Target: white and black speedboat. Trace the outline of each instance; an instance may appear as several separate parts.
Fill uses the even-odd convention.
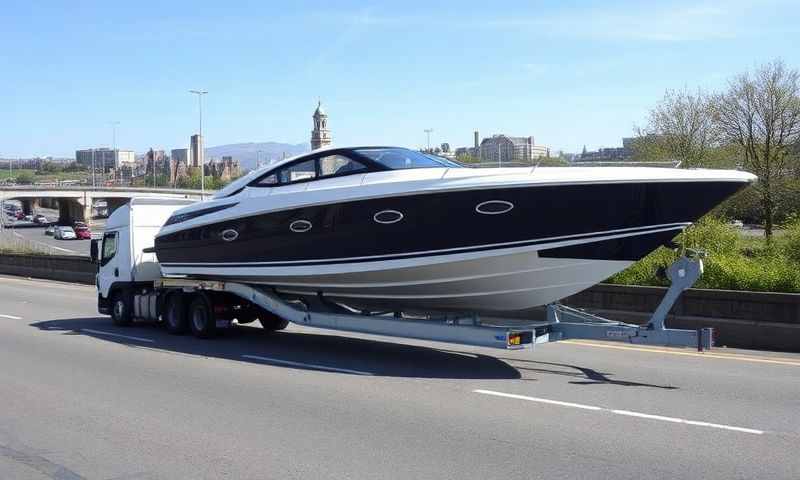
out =
[[[268,285],[288,294],[317,295],[352,306],[423,310],[509,311],[548,304],[587,288],[624,269],[659,246],[669,243],[675,235],[757,177],[742,171],[615,167],[467,168],[453,162],[394,146],[321,149],[260,169],[228,185],[210,200],[183,208],[170,218],[156,238],[155,250],[164,275],[233,279]]]

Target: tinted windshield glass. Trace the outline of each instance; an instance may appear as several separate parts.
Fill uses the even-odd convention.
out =
[[[457,164],[449,164],[438,159],[433,158],[412,150],[400,148],[371,148],[369,149],[355,149],[357,153],[366,157],[390,169],[434,168],[441,167],[453,167]]]

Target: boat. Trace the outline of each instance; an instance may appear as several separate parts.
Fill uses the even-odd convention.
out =
[[[320,298],[362,310],[506,312],[546,305],[586,289],[623,270],[661,245],[668,245],[676,235],[727,198],[757,179],[753,174],[735,170],[680,169],[636,167],[562,167],[470,168],[450,160],[403,148],[370,146],[316,150],[254,171],[218,191],[211,199],[176,210],[155,238],[155,251],[164,276],[220,279],[267,286],[280,294]]]

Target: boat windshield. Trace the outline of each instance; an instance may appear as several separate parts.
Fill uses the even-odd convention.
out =
[[[401,148],[358,148],[355,152],[372,160],[392,170],[422,168],[455,168],[462,166],[443,158],[430,156],[409,149]]]

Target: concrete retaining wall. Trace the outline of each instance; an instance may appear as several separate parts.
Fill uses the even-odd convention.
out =
[[[743,348],[800,352],[800,294],[719,290],[691,289],[683,293],[665,321],[669,328],[688,328],[713,327],[716,332],[716,345]],[[638,324],[646,323],[666,292],[666,288],[600,284],[564,300],[565,304],[581,308],[607,317]]]
[[[33,255],[11,254],[1,253],[0,258],[0,274],[13,275],[26,277],[41,278],[76,283],[95,284],[96,265],[91,263],[88,257],[57,255]]]

